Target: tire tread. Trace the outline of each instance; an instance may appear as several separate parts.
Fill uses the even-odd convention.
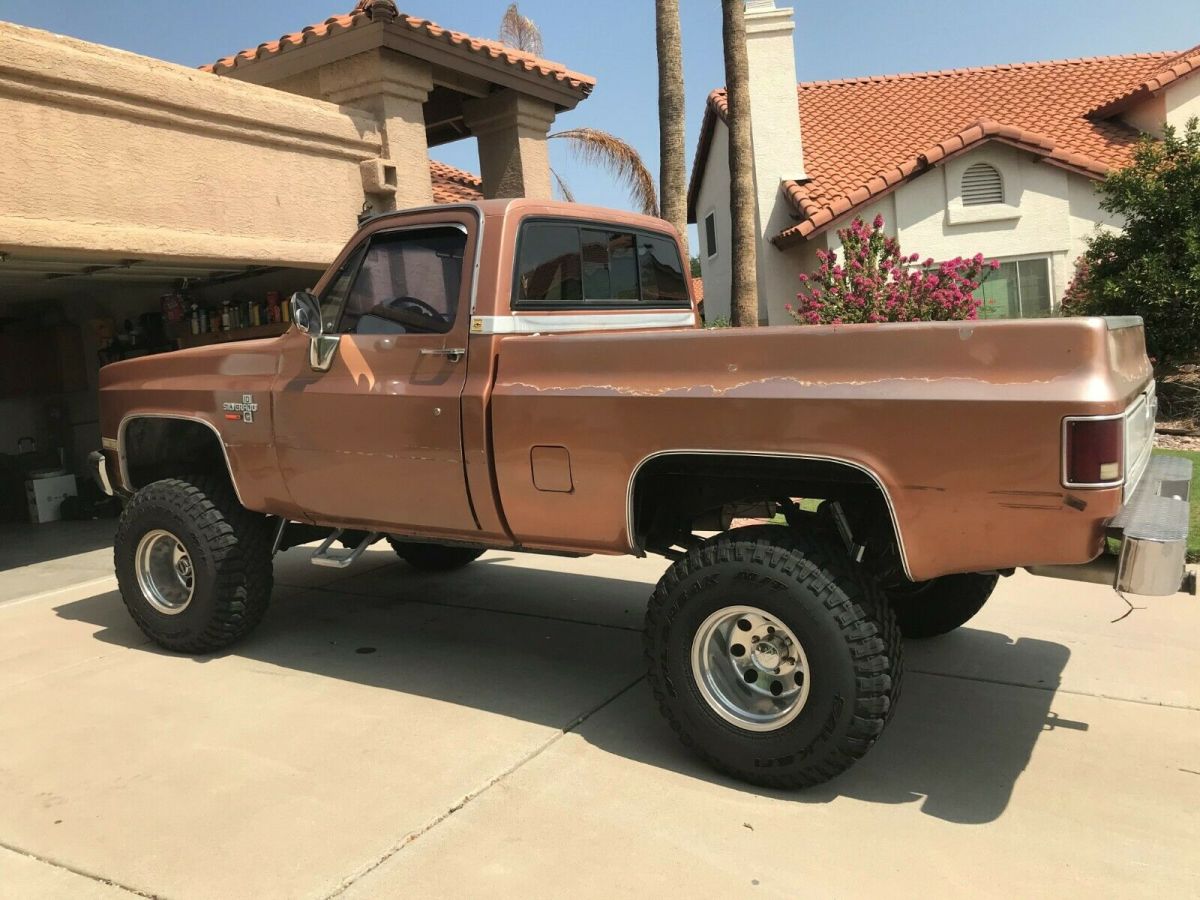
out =
[[[660,710],[680,740],[713,767],[733,777],[771,788],[790,789],[814,786],[835,777],[866,755],[891,717],[900,693],[903,667],[901,634],[884,596],[874,581],[837,547],[817,535],[775,525],[756,525],[724,532],[693,549],[672,565],[660,580],[648,604],[644,635],[644,654],[650,685]],[[684,727],[666,699],[672,688],[659,671],[656,638],[664,622],[679,613],[680,600],[675,590],[678,584],[701,569],[722,562],[759,562],[818,597],[837,623],[851,657],[858,687],[849,727],[834,752],[819,761],[788,771],[736,768],[706,751]]]

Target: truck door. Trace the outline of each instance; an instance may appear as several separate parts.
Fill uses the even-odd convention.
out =
[[[399,533],[406,530],[459,534],[477,531],[465,481],[459,400],[465,379],[467,336],[478,226],[472,210],[432,212],[426,222],[407,218],[402,226],[372,231],[347,253],[319,295],[325,332],[339,337],[329,370],[315,372],[309,359],[309,338],[293,329],[286,340],[280,374],[274,386],[274,421],[279,463],[293,501],[318,522],[366,526]]]

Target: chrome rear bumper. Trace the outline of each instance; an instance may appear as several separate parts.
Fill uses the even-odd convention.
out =
[[[1119,557],[1101,556],[1089,563],[1077,566],[1033,566],[1027,568],[1032,574],[1109,584],[1126,593],[1153,596],[1166,596],[1181,592],[1197,594],[1196,574],[1187,572],[1186,563],[1189,522],[1189,499],[1192,464],[1190,460],[1176,457],[1156,456],[1151,458],[1120,512],[1109,522],[1109,534],[1121,542]]]

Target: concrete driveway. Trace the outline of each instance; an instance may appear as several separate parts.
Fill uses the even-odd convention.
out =
[[[642,677],[639,627],[646,597],[664,567],[663,560],[565,560],[491,552],[463,572],[435,577],[415,573],[381,545],[346,573],[311,567],[300,549],[278,557],[276,602],[256,635],[227,655],[195,659],[162,653],[147,643],[125,612],[110,575],[109,522],[49,531],[42,551],[0,561],[0,897],[241,897],[799,895],[1196,896],[1200,884],[1200,609],[1192,597],[1152,600],[1115,625],[1125,606],[1111,590],[1016,575],[970,626],[944,638],[908,645],[905,693],[888,732],[863,763],[830,785],[800,794],[751,789],[710,772],[686,753],[660,719]]]

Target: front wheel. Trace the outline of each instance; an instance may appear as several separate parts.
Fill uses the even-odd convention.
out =
[[[906,638],[920,639],[943,635],[963,625],[981,610],[998,584],[998,576],[994,574],[967,573],[951,575],[887,590],[887,595],[902,633]]]
[[[270,548],[271,537],[266,518],[242,508],[225,480],[200,476],[190,482],[176,479],[159,480],[139,490],[123,511],[114,541],[114,562],[121,595],[134,620],[146,635],[165,649],[197,654],[220,650],[245,636],[258,624],[267,609],[273,582]]]
[[[880,736],[898,697],[901,673],[900,637],[890,610],[876,586],[838,547],[814,536],[779,526],[750,526],[718,535],[675,563],[660,580],[647,610],[645,642],[650,682],[663,714],[685,744],[720,771],[745,781],[776,788],[808,787],[832,779],[862,757]]]

